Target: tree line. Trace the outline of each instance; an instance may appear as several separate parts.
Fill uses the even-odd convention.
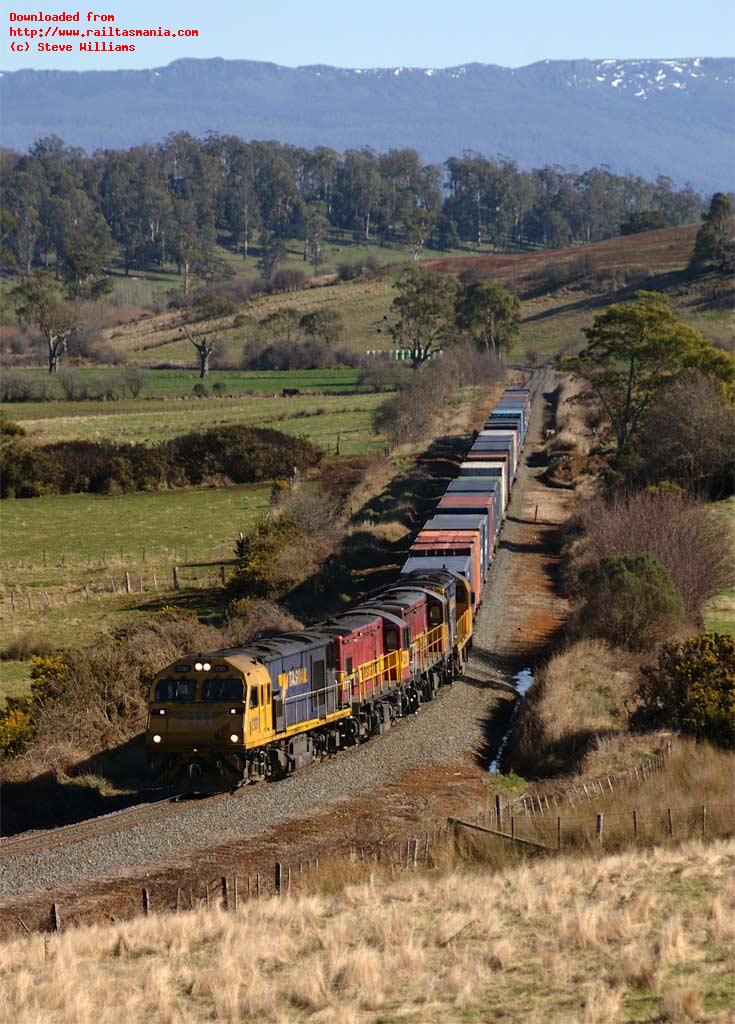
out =
[[[219,244],[247,259],[252,245],[258,246],[262,275],[270,277],[284,255],[283,239],[301,239],[304,261],[318,269],[329,232],[339,232],[358,241],[407,245],[416,259],[424,247],[445,251],[465,244],[490,245],[497,251],[531,245],[559,247],[575,242],[590,242],[625,233],[698,220],[703,198],[691,187],[676,188],[671,178],[660,176],[653,183],[635,175],[615,175],[606,165],[581,172],[550,166],[525,171],[505,156],[492,159],[471,152],[449,159],[443,167],[424,164],[416,150],[405,148],[378,154],[367,148],[340,153],[325,147],[306,149],[276,142],[245,141],[235,136],[210,133],[202,140],[177,132],[158,144],[86,153],[54,136],[38,140],[25,155],[5,149],[0,155],[2,221],[0,243],[5,265],[25,274],[35,267],[50,267],[76,297],[94,297],[108,285],[103,270],[115,263],[125,271],[176,268],[187,293],[193,275],[208,281],[224,272]]]

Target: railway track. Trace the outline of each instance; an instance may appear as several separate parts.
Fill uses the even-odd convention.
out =
[[[138,824],[142,824],[173,813],[180,808],[182,794],[176,794],[157,801],[128,808],[105,815],[47,831],[22,835],[14,838],[0,840],[0,862],[19,856],[41,852],[128,828]],[[205,799],[212,800],[228,796],[228,793],[218,793]]]

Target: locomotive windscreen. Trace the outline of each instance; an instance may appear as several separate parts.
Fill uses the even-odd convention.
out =
[[[170,678],[161,680],[157,684],[154,698],[158,701],[194,701],[196,693],[196,682],[192,680]]]
[[[203,683],[202,700],[219,701],[217,700],[230,701],[242,701],[244,693],[242,680],[236,678],[217,678],[213,679],[208,679]]]

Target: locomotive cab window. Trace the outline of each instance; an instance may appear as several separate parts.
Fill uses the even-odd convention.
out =
[[[236,678],[207,679],[203,685],[203,699],[213,701],[243,701],[243,685],[242,681]]]
[[[196,682],[192,680],[172,679],[165,679],[159,681],[156,687],[154,700],[164,702],[187,701],[194,701],[196,694]]]
[[[398,631],[394,628],[386,630],[386,646],[389,651],[393,651],[397,650],[399,644]]]
[[[351,676],[353,672],[353,658],[346,658],[346,673]]]
[[[429,608],[429,619],[430,623],[436,625],[442,623],[441,607],[438,605],[431,605]]]
[[[259,693],[258,686],[253,685],[250,689],[250,693],[249,704],[250,708],[258,708],[259,704]]]

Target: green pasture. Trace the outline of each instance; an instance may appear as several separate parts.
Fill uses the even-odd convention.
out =
[[[267,511],[271,486],[249,485],[240,487],[129,494],[112,496],[70,495],[3,502],[0,511],[2,518],[2,546],[0,552],[0,649],[22,638],[41,639],[50,645],[62,647],[90,642],[101,632],[172,599],[172,568],[177,563],[181,587],[205,588],[219,582],[219,567],[208,563],[232,558],[238,531],[246,532]],[[30,661],[0,661],[0,699],[21,695],[28,685]],[[125,573],[130,578],[131,594],[125,591]]]
[[[226,488],[208,488],[136,493],[107,496],[76,494],[4,501],[0,509],[2,516],[2,546],[0,558],[5,590],[16,585],[42,587],[66,582],[75,567],[85,571],[88,564],[104,578],[103,560],[111,564],[132,562],[138,571],[147,563],[182,561],[223,557],[232,546],[239,530],[247,530],[267,509],[271,485],[245,485]],[[33,573],[33,582],[28,581],[28,572]]]
[[[73,372],[80,385],[92,389],[96,382],[104,381],[114,387],[119,395],[128,394],[128,398],[117,400],[138,402],[158,398],[178,398],[191,397],[194,385],[203,384],[211,396],[215,385],[221,385],[224,395],[265,393],[279,396],[283,388],[327,394],[358,391],[361,369],[338,369],[265,371],[211,370],[208,378],[202,382],[193,363],[191,369],[145,369],[141,391],[137,399],[131,399],[124,387],[124,370],[112,367],[74,367]],[[45,385],[48,397],[53,403],[12,402],[5,405],[5,411],[16,419],[24,416],[26,407],[39,407],[65,400],[65,393],[62,381],[57,375],[49,375],[44,368],[36,367],[10,372],[31,380],[37,386]],[[76,407],[96,404],[86,400],[73,402]],[[117,403],[108,400],[98,404],[108,407]],[[59,414],[49,410],[48,415]]]
[[[31,441],[40,443],[79,440],[153,444],[190,431],[235,424],[273,428],[289,434],[307,437],[331,452],[336,450],[338,440],[341,455],[379,450],[385,442],[372,431],[372,414],[385,396],[378,393],[304,395],[288,398],[242,393],[241,397],[169,400],[128,399],[118,402],[85,402],[7,403],[1,407],[10,418],[22,423]]]

